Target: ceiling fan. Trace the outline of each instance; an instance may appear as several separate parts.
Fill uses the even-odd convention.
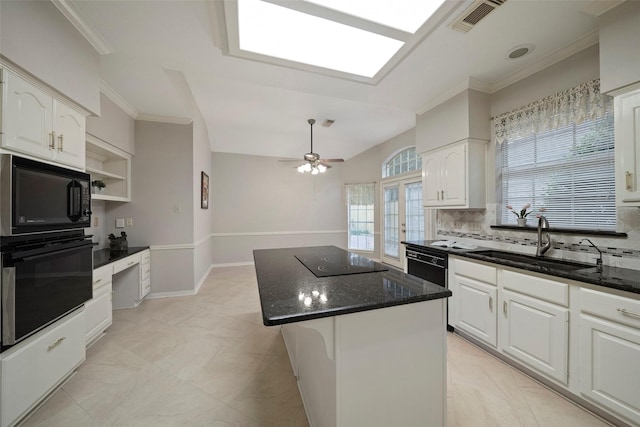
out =
[[[304,162],[296,168],[301,173],[309,172],[313,175],[320,173],[324,173],[327,169],[332,167],[326,163],[344,162],[344,159],[321,159],[319,154],[313,152],[313,126],[315,123],[315,119],[307,119],[310,126],[311,134],[311,148],[309,153],[304,154],[303,158]],[[288,159],[279,161],[283,162],[300,162],[300,160],[292,160]]]

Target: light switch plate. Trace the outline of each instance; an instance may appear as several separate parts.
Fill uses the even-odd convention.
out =
[[[125,226],[125,219],[123,218],[117,218],[115,223],[115,227],[118,228],[124,228]]]
[[[132,227],[133,225],[133,218],[126,218],[126,226],[128,227]]]

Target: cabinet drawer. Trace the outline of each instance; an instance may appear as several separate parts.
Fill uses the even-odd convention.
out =
[[[148,280],[150,277],[150,272],[151,270],[150,263],[144,264],[145,263],[141,263],[140,268],[141,268],[140,272],[142,281]]]
[[[580,304],[582,312],[587,313],[633,327],[640,328],[640,300],[620,296],[584,288],[580,288]]]
[[[93,285],[94,293],[100,287],[112,281],[113,267],[112,265],[106,265],[99,268],[93,270]]]
[[[113,263],[113,274],[116,274],[139,263],[140,261],[140,254],[135,254]]]
[[[468,261],[456,258],[455,261],[455,274],[466,276],[486,283],[495,284],[497,283],[497,269],[494,267]]]
[[[141,280],[140,289],[140,296],[139,294],[140,299],[144,298],[146,295],[150,293],[150,279],[148,278],[142,281]]]
[[[509,289],[523,294],[531,296],[566,307],[568,307],[569,297],[569,288],[568,284],[525,274],[508,270],[504,270],[502,277],[505,289]]]
[[[146,250],[141,253],[141,263],[143,264],[150,263],[150,250]]]
[[[78,365],[85,359],[85,315],[84,310],[79,310],[24,342],[12,348],[2,355],[1,396],[1,403],[2,425],[8,425],[21,417],[32,408],[45,396],[50,392]]]

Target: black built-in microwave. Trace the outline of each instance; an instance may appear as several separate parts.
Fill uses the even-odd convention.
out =
[[[0,160],[0,231],[2,236],[7,236],[91,227],[91,208],[90,175],[86,173],[56,166],[8,154],[2,154]]]

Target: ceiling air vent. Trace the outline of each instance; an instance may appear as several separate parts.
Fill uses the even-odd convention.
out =
[[[490,13],[498,7],[504,4],[508,0],[478,0],[472,4],[469,8],[456,19],[452,25],[453,29],[463,32],[469,32],[473,27]]]

